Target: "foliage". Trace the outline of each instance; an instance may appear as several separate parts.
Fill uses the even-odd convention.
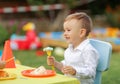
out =
[[[12,34],[16,32],[17,28],[17,25],[15,24],[10,27],[10,26],[7,28],[3,27],[0,23],[0,45],[4,44],[5,40],[8,40]]]
[[[101,1],[97,0],[92,0],[90,3],[89,0],[84,0],[86,1],[82,0],[27,0],[30,5],[39,5],[54,4],[61,3],[66,4],[68,8],[72,9],[73,7],[73,9],[77,7],[77,6],[81,6],[79,7],[80,9],[81,7],[82,6],[91,11],[89,12],[93,15],[99,15],[103,14],[103,15],[105,14],[107,18],[107,22],[111,25],[109,26],[115,27],[119,27],[120,29],[120,19],[119,21],[120,15],[119,17],[120,13],[120,8],[118,12],[117,11],[111,12],[109,12],[106,10],[108,6],[109,5],[112,10],[116,10],[116,8],[120,6],[120,0],[99,0]],[[84,5],[79,5],[79,3],[81,4],[82,2],[83,4]],[[46,15],[42,13],[44,12],[40,13],[42,12],[38,13],[41,14]],[[83,3],[85,3],[86,3],[89,2],[87,5]]]
[[[27,0],[30,5],[39,5],[43,4],[43,0]]]
[[[4,43],[4,42],[8,37],[8,33],[6,29],[1,25],[0,26],[0,45]]]
[[[58,4],[63,3],[69,5],[70,8],[74,6],[74,3],[72,3],[78,0],[27,0],[30,5],[39,5],[52,4],[56,4],[60,3]]]
[[[108,24],[111,24],[108,26],[111,26],[115,28],[116,27],[120,28],[120,0],[100,0],[102,1],[97,0],[95,1],[91,2],[93,3],[88,4],[88,8],[91,12],[94,16],[95,15],[100,14],[98,15],[103,14],[104,15],[105,13],[106,17]]]
[[[88,8],[91,12],[91,13],[95,15],[98,14],[104,14],[106,12],[106,8],[108,5],[113,9],[115,9],[117,5],[118,7],[120,4],[120,0],[99,0],[101,1],[97,0],[94,0],[94,1],[88,4]]]
[[[104,10],[106,5],[105,1],[107,0],[100,0],[102,1],[97,0],[93,2],[92,1],[89,5],[88,3],[88,8],[91,12],[93,15],[99,14],[103,14],[105,10]]]
[[[120,28],[120,6],[116,6],[115,8],[112,8],[109,4],[106,8],[106,13],[105,14],[107,18],[107,22],[109,22],[110,26],[115,27],[116,27]]]

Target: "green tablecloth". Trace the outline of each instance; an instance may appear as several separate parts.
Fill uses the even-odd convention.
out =
[[[13,73],[17,75],[17,78],[15,79],[8,80],[4,80],[0,81],[0,84],[35,84],[33,83],[38,84],[80,84],[78,80],[75,78],[68,77],[60,74],[56,74],[55,76],[40,78],[36,78],[26,77],[21,74],[21,71],[28,69],[32,69],[33,68],[21,65],[16,65],[16,68],[8,69],[4,69],[9,73]]]

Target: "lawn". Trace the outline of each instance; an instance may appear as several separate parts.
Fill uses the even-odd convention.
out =
[[[111,57],[110,66],[108,71],[104,72],[103,71],[102,81],[103,79],[102,84],[119,84],[120,82],[120,70],[119,72],[120,68],[119,65],[120,67],[120,52],[116,53],[113,53]]]
[[[46,60],[46,56],[47,56],[46,54],[42,56],[37,56],[36,54],[36,50],[33,50],[29,51],[13,51],[13,53],[16,59],[18,59],[21,63],[21,64],[33,67],[38,67],[42,65],[46,67],[44,68],[51,69],[51,67],[47,65]],[[119,72],[120,68],[119,66],[120,64],[120,52],[114,53],[116,52],[112,53],[110,64],[110,67],[108,71],[104,72],[103,71],[102,78],[102,84],[119,84],[120,82],[120,70]],[[57,56],[55,56],[56,59],[60,61],[61,59],[62,61],[63,57]],[[57,73],[60,73],[58,70]]]
[[[38,67],[42,65],[46,67],[44,68],[51,69],[51,67],[47,65],[46,58],[47,58],[47,54],[45,52],[44,55],[40,56],[41,55],[36,55],[37,50],[26,51],[22,50],[24,51],[13,51],[13,53],[16,59],[17,59],[22,63],[20,64],[25,65],[37,68]],[[56,59],[60,61],[61,60],[64,58],[60,56],[55,56]],[[58,74],[59,73],[61,72],[57,70]],[[40,50],[39,49],[39,51],[40,51]],[[42,50],[41,49],[41,51],[42,51]]]

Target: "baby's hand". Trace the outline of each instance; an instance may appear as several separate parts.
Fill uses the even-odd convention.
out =
[[[1,61],[0,59],[0,69],[4,69],[6,64],[6,62],[5,61]]]
[[[71,66],[65,66],[62,68],[62,72],[65,74],[69,74],[74,75],[76,74],[76,70]]]
[[[55,58],[52,56],[47,56],[47,64],[51,66],[55,64]]]

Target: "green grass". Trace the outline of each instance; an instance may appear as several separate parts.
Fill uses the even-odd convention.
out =
[[[44,68],[51,69],[51,67],[47,65],[46,59],[47,55],[46,54],[43,56],[37,56],[36,54],[36,50],[31,50],[29,51],[13,51],[13,53],[17,60],[18,59],[21,63],[21,64],[33,67],[38,67],[42,65],[46,67]],[[108,71],[103,72],[102,77],[102,84],[119,84],[120,82],[120,70],[119,72],[120,68],[119,66],[120,64],[120,52],[116,53],[112,53],[110,64],[110,66],[108,70]],[[55,56],[56,59],[60,61],[61,59],[62,61],[63,57],[57,56]],[[62,73],[58,71],[57,71],[57,73]]]
[[[36,50],[31,50],[29,51],[13,51],[13,53],[16,59],[18,59],[21,63],[22,65],[26,65],[31,67],[35,67],[36,68],[42,65],[46,67],[44,68],[51,69],[51,67],[47,65],[47,60],[46,62],[47,56],[45,53],[43,56],[40,56],[36,55]],[[54,57],[59,61],[63,59],[63,57],[57,56]],[[61,72],[57,70],[58,73],[62,73]]]
[[[116,53],[113,53],[111,57],[110,66],[108,70],[109,71],[103,72],[102,80],[102,84],[119,84],[120,82],[120,52]]]

